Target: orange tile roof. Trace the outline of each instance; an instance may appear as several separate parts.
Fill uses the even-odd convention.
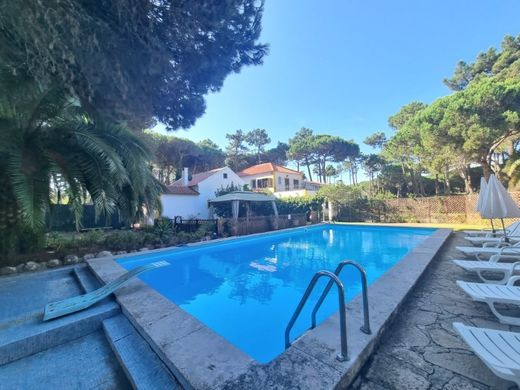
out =
[[[171,195],[199,195],[199,192],[190,187],[176,185],[172,185],[165,187],[168,189],[167,190],[166,194]]]
[[[245,169],[237,174],[240,176],[254,175],[263,173],[267,173],[276,171],[282,173],[297,174],[301,174],[301,172],[294,170],[278,165],[271,163],[264,163],[255,165]]]

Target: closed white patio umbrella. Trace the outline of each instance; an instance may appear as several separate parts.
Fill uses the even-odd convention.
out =
[[[477,199],[476,211],[479,212],[483,209],[482,208],[484,201],[485,196],[487,189],[487,182],[485,178],[486,177],[481,177],[480,184],[480,190],[478,200]]]
[[[491,175],[488,181],[487,186],[480,213],[483,218],[497,218],[501,219],[505,240],[508,241],[503,220],[505,218],[520,218],[520,209],[504,187],[494,175]]]
[[[484,176],[482,176],[480,182],[480,189],[478,198],[476,206],[476,211],[480,213],[483,207],[484,201],[486,195],[487,189],[487,182]],[[494,226],[493,221],[491,218],[490,221],[493,234],[494,232],[495,234],[495,230]],[[486,218],[482,216],[481,214],[482,218]]]

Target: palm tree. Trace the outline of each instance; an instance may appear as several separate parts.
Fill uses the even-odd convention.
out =
[[[135,220],[145,209],[150,211],[158,208],[161,186],[152,174],[150,164],[152,157],[139,135],[120,125],[115,125],[87,115],[74,98],[57,88],[44,88],[26,79],[17,78],[16,86],[12,83],[13,79],[2,74],[0,78],[2,88],[0,99],[0,233],[26,227],[42,230],[52,194],[61,199],[65,193],[78,221],[84,201],[89,200],[94,204],[97,215],[114,213],[117,209],[126,220]]]

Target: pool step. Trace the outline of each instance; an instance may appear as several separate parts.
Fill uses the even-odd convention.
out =
[[[106,300],[86,310],[47,322],[41,322],[43,310],[35,315],[32,321],[24,323],[19,326],[12,326],[6,329],[0,330],[0,365],[34,354],[47,349],[70,341],[99,329],[104,320],[120,313],[120,307],[115,301],[106,299]]]
[[[90,269],[86,266],[81,266],[73,268],[72,272],[78,283],[84,294],[95,290],[101,286],[101,284],[95,277]]]
[[[143,339],[124,315],[121,314],[103,321],[103,327],[108,340],[118,360],[134,388],[139,389],[183,389],[176,380],[168,369],[151,348],[147,342]]]

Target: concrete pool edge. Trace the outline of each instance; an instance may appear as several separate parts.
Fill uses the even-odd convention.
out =
[[[451,234],[452,229],[437,229],[432,235],[427,238],[379,278],[370,285],[368,290],[370,317],[372,334],[366,335],[358,329],[363,325],[362,298],[360,293],[346,305],[347,317],[347,329],[350,360],[346,362],[339,362],[334,358],[339,350],[339,312],[335,313],[315,329],[307,332],[291,346],[331,368],[330,372],[324,372],[320,375],[333,375],[334,371],[339,372],[339,377],[333,387],[346,388],[355,378],[374,350],[385,331],[397,315],[408,294],[412,291],[429,265]]]
[[[258,388],[262,383],[274,385],[281,383],[302,388],[331,388],[349,385],[371,354],[385,329],[398,311],[402,302],[414,286],[451,233],[451,229],[438,229],[370,286],[369,294],[372,335],[366,335],[358,330],[362,323],[361,299],[359,295],[347,304],[348,334],[350,361],[341,363],[334,359],[339,349],[338,312],[330,317],[315,329],[307,332],[295,341],[291,347],[268,364],[259,364],[195,318],[142,282],[137,280],[117,292],[116,297],[124,313],[185,388]],[[89,266],[101,281],[107,283],[126,271],[113,259],[130,255],[88,260]],[[305,226],[283,230],[283,232],[309,228]],[[208,243],[196,243],[188,246],[204,245]],[[238,239],[234,237],[217,241]],[[250,236],[266,235],[265,232]],[[154,252],[173,249],[165,248]]]

